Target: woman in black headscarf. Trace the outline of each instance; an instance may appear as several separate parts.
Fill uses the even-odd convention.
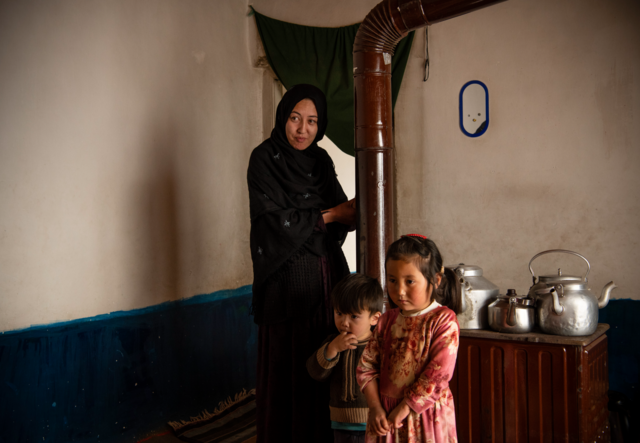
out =
[[[277,108],[276,123],[270,137],[252,152],[247,177],[249,186],[251,225],[250,243],[254,274],[253,291],[253,306],[254,320],[259,326],[257,382],[257,443],[314,442],[333,441],[329,415],[327,386],[312,380],[306,370],[306,360],[317,348],[326,335],[334,329],[333,312],[329,296],[332,286],[350,272],[340,246],[355,221],[355,206],[353,201],[348,201],[337,179],[332,160],[325,150],[316,145],[322,139],[327,126],[326,99],[319,89],[310,85],[296,85],[286,93]]]

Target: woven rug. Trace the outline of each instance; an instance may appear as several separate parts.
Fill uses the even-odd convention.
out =
[[[205,410],[198,416],[187,421],[171,422],[167,423],[173,428],[176,437],[183,441],[193,443],[243,443],[256,435],[256,414],[255,389],[248,391],[244,390],[236,395],[233,399],[229,397],[226,401],[221,402],[212,414]]]

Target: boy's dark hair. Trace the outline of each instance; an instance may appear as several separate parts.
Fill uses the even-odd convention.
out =
[[[461,287],[458,278],[453,270],[448,268],[443,268],[443,259],[436,245],[432,240],[415,236],[402,236],[400,239],[391,244],[386,254],[385,265],[390,260],[401,260],[408,263],[413,263],[421,272],[430,285],[434,285],[436,275],[442,270],[442,275],[439,287],[433,291],[433,295],[436,301],[442,305],[448,307],[458,314],[461,308]],[[389,297],[389,303],[395,305]]]
[[[368,310],[372,315],[383,310],[383,293],[382,288],[377,279],[368,276],[364,274],[355,273],[345,276],[333,289],[331,295],[332,304],[334,309],[344,314],[356,314]]]

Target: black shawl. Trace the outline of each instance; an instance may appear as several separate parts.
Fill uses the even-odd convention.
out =
[[[275,125],[270,138],[254,149],[250,159],[247,177],[249,190],[251,223],[250,244],[254,275],[254,288],[261,284],[297,251],[303,248],[319,256],[325,254],[327,249],[342,243],[348,227],[339,223],[332,223],[327,226],[334,245],[328,245],[326,236],[313,231],[321,216],[321,211],[348,201],[337,179],[332,160],[326,151],[316,144],[322,139],[327,126],[326,101],[324,94],[316,87],[309,85],[296,85],[285,94],[277,108]],[[300,151],[293,148],[286,138],[285,125],[295,105],[306,97],[314,101],[318,115],[318,130],[315,140],[307,149]]]

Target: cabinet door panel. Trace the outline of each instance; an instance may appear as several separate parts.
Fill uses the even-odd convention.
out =
[[[580,441],[609,442],[610,438],[608,402],[608,373],[607,362],[608,358],[607,347],[607,337],[603,336],[580,350],[580,363],[578,373],[578,392],[580,427]]]
[[[568,373],[575,380],[575,352],[569,352],[565,346],[469,338],[461,336],[457,367],[451,384],[456,404],[459,442],[525,443],[568,442],[577,438],[576,426],[571,423],[571,412],[577,408],[575,395],[569,395],[570,383]]]

